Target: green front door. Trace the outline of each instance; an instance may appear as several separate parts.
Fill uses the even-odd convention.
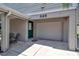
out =
[[[34,22],[30,21],[28,23],[28,38],[32,38],[33,36],[33,23]]]

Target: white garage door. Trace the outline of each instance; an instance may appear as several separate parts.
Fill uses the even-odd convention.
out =
[[[36,28],[36,37],[39,38],[48,39],[57,40],[61,40],[62,36],[62,26],[61,22],[46,22],[44,23],[37,23]]]

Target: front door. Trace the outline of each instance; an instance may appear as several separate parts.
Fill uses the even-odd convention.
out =
[[[32,38],[33,36],[33,23],[34,22],[30,21],[28,23],[28,38]]]

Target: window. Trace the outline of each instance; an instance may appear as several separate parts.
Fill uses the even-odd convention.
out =
[[[29,30],[32,30],[32,23],[29,23]]]

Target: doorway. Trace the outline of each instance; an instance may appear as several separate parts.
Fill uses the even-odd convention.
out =
[[[35,25],[34,27],[35,31],[34,30],[35,34],[34,32],[35,36],[34,38],[38,39],[42,39],[55,41],[59,41],[68,42],[68,21],[69,21],[67,17],[63,17],[59,18],[51,18],[42,20],[38,20],[34,21]]]
[[[28,38],[33,38],[33,22],[32,21],[28,21]]]

